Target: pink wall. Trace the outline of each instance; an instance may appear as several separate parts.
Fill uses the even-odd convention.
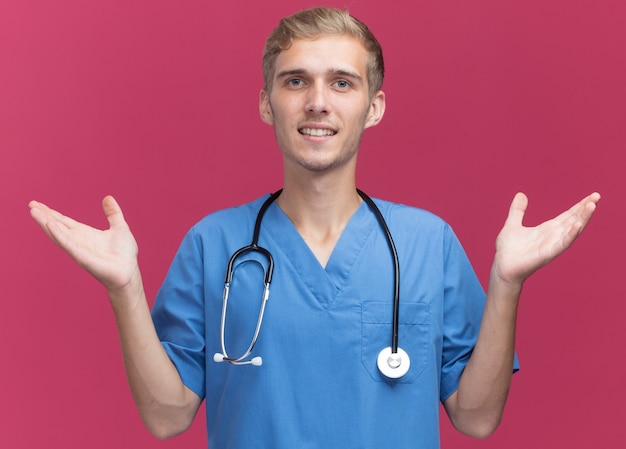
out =
[[[209,211],[249,200],[280,186],[281,168],[271,129],[259,121],[257,109],[263,39],[281,16],[313,4],[309,1],[275,0],[271,2],[8,0],[0,2],[0,202],[3,220],[0,230],[2,306],[0,317],[0,448],[82,448],[203,447],[205,443],[203,418],[179,440],[156,442],[142,427],[126,385],[114,322],[103,289],[48,241],[28,215],[27,202],[35,197],[94,225],[105,226],[98,203],[106,193],[117,196],[136,235],[147,292],[153,298],[185,229]],[[622,325],[626,302],[620,286],[625,272],[624,153],[626,149],[626,3],[619,1],[534,0],[522,2],[448,0],[380,2],[355,0],[326,3],[350,6],[377,34],[386,52],[388,112],[381,126],[367,132],[360,157],[359,185],[370,194],[430,209],[447,219],[458,232],[482,281],[486,282],[496,236],[515,191],[524,190],[531,200],[526,222],[530,225],[551,217],[594,189],[604,194],[596,217],[574,249],[527,282],[520,314],[517,348],[524,368],[516,377],[504,421],[494,437],[480,443],[458,435],[443,421],[443,447],[487,448],[616,447],[622,439],[625,368]]]

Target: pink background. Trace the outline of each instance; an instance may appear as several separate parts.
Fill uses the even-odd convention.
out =
[[[116,195],[140,244],[140,259],[148,296],[153,298],[184,232],[207,212],[256,198],[281,186],[281,160],[270,128],[259,121],[257,107],[261,84],[260,57],[264,39],[280,17],[313,4],[309,1],[277,0],[270,2],[158,1],[3,0],[0,4],[0,201],[1,207],[0,448],[165,448],[206,446],[203,414],[185,436],[166,442],[155,441],[143,428],[126,385],[114,320],[103,289],[50,242],[29,217],[26,203],[34,197],[96,226],[105,226],[99,203],[104,194]],[[360,154],[359,186],[372,195],[431,209],[451,223],[459,235],[483,283],[487,281],[495,240],[515,191],[523,190],[531,197],[526,223],[531,225],[550,218],[595,189],[604,194],[597,215],[575,248],[527,282],[520,312],[517,348],[524,368],[515,378],[504,421],[495,435],[483,442],[461,437],[442,420],[443,448],[617,447],[623,443],[626,368],[622,324],[626,309],[623,285],[625,236],[624,169],[626,98],[626,4],[621,0],[440,1],[328,2],[336,6],[350,5],[352,13],[367,22],[383,44],[387,65],[387,115],[379,127],[367,131]]]

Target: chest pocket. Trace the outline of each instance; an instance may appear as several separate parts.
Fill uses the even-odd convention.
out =
[[[407,383],[412,383],[417,379],[427,366],[429,331],[429,305],[422,303],[401,303],[399,319],[399,347],[406,351],[410,358],[411,363],[410,368],[406,375],[398,379],[390,380],[379,372],[376,361],[379,353],[383,348],[390,346],[392,331],[392,309],[393,303],[389,301],[382,302],[370,301],[364,301],[362,305],[361,326],[361,361],[370,376],[376,381]]]

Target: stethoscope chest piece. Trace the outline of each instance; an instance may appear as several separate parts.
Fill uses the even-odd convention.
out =
[[[383,375],[389,378],[395,379],[404,376],[408,371],[410,367],[410,359],[407,353],[403,349],[398,348],[396,353],[392,353],[392,347],[387,347],[380,351],[377,360],[377,364],[378,368]]]

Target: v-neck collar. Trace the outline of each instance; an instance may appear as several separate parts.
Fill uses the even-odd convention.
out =
[[[275,256],[276,263],[290,263],[297,273],[299,278],[314,295],[323,307],[330,307],[334,301],[338,293],[342,291],[349,281],[352,270],[377,222],[373,213],[364,201],[349,220],[333,250],[325,268],[320,263],[293,224],[276,203],[272,204],[267,211],[262,223],[261,240],[264,233],[273,241],[268,248],[273,253],[282,252],[281,257]]]

